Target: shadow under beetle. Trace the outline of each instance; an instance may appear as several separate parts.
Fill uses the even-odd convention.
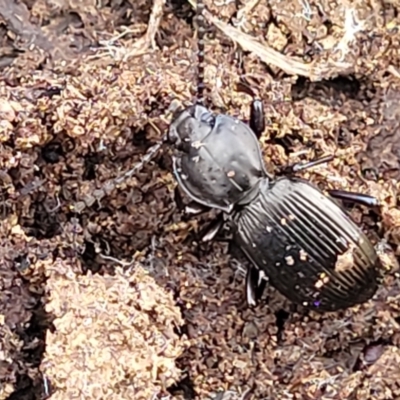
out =
[[[331,160],[332,156],[302,164],[296,164],[286,169],[284,176],[274,178],[267,173],[258,140],[265,128],[263,103],[255,99],[252,104],[249,125],[231,116],[211,113],[198,99],[197,104],[175,113],[165,140],[174,149],[173,168],[178,185],[193,201],[185,210],[191,214],[198,214],[214,208],[222,211],[201,240],[206,241],[214,239],[223,226],[228,227],[234,242],[244,253],[253,265],[246,273],[246,298],[249,305],[254,305],[260,300],[267,281],[291,301],[319,312],[344,309],[369,300],[377,290],[381,263],[371,242],[334,198],[363,204],[372,207],[378,206],[377,200],[370,196],[357,193],[332,190],[327,197],[315,186],[303,179],[295,177],[294,173]],[[199,0],[197,4],[199,60],[198,94],[203,93],[204,57],[204,3]]]

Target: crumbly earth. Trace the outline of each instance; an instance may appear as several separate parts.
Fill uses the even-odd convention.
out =
[[[46,339],[46,350],[41,369],[44,375],[57,389],[52,399],[95,398],[119,399],[123,398],[148,399],[158,394],[173,384],[180,378],[181,372],[175,364],[175,359],[181,355],[184,347],[174,330],[182,325],[180,311],[174,303],[172,295],[163,291],[140,265],[134,265],[132,269],[123,272],[119,266],[114,276],[103,276],[98,274],[76,275],[60,259],[51,266],[47,287],[49,295],[46,311],[54,316],[54,332],[48,331]]]
[[[290,163],[335,153],[334,162],[299,174],[325,189],[346,189],[374,195],[383,203],[379,212],[354,206],[349,210],[377,245],[384,265],[382,283],[375,297],[365,304],[341,312],[319,315],[294,306],[272,288],[266,290],[264,303],[252,310],[244,304],[243,258],[230,256],[227,243],[197,244],[197,233],[213,214],[187,220],[176,205],[169,149],[164,149],[118,185],[113,179],[130,170],[167,131],[173,99],[186,106],[193,100],[196,77],[196,45],[192,6],[185,1],[107,0],[102,2],[65,0],[0,0],[0,245],[0,399],[39,399],[45,393],[56,399],[99,398],[93,388],[92,396],[72,393],[89,379],[88,368],[76,358],[77,338],[88,351],[113,355],[119,364],[93,362],[93,377],[98,377],[99,390],[113,390],[109,398],[131,399],[136,384],[153,392],[148,398],[193,399],[334,399],[400,399],[400,285],[397,258],[400,253],[400,216],[398,194],[400,173],[399,120],[400,78],[399,7],[395,1],[323,1],[293,0],[225,1],[207,0],[206,70],[207,103],[214,109],[248,120],[251,93],[264,101],[267,125],[261,141],[266,164],[271,173]],[[112,329],[123,325],[130,337],[140,334],[137,328],[127,325],[127,315],[142,306],[140,294],[127,282],[142,276],[145,296],[163,299],[156,314],[140,313],[142,332],[170,332],[174,343],[168,362],[170,378],[163,380],[158,373],[131,377],[136,367],[126,360],[144,355],[142,346],[112,338]],[[101,311],[106,318],[93,321],[94,332],[84,327],[84,318],[94,319]],[[148,351],[156,354],[161,343],[148,341]],[[182,327],[171,332],[172,322],[182,317]],[[252,37],[265,46],[252,51]],[[121,369],[128,371],[121,390]],[[108,284],[121,288],[119,297]],[[237,29],[234,33],[223,24],[228,23]]]

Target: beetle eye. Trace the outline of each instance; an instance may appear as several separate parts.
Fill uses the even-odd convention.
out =
[[[203,106],[198,105],[194,106],[193,106],[188,109],[191,116],[198,121],[199,121],[204,124],[206,124],[212,129],[214,128],[215,122],[215,118],[216,118],[214,114]]]
[[[177,129],[173,128],[171,128],[168,132],[167,137],[167,141],[170,145],[174,146],[177,150],[182,151],[184,150],[183,146],[184,144],[181,137],[180,136]]]

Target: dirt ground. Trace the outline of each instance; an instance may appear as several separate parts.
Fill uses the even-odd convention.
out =
[[[381,286],[371,302],[337,313],[315,314],[289,303],[271,287],[266,291],[264,302],[252,311],[244,303],[244,270],[247,263],[225,243],[197,244],[197,234],[212,214],[192,219],[182,216],[176,204],[170,154],[166,147],[124,179],[114,180],[133,168],[165,133],[170,120],[169,109],[174,100],[186,105],[193,100],[196,77],[196,38],[193,7],[185,0],[63,0],[0,0],[0,288],[0,400],[39,399],[213,399],[217,400],[294,399],[400,400],[400,285],[397,259],[400,254],[400,213],[398,207],[400,168],[400,3],[394,0],[322,1],[295,0],[205,1],[207,26],[205,80],[209,107],[248,120],[251,93],[263,99],[268,124],[261,140],[267,169],[276,173],[281,165],[329,154],[337,156],[333,162],[301,174],[324,189],[347,189],[377,196],[383,205],[376,211],[354,206],[348,209],[376,244],[384,265]]]

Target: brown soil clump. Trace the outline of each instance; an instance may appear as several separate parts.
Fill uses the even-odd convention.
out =
[[[125,273],[118,268],[113,276],[92,275],[78,276],[73,273],[71,268],[60,261],[54,264],[48,272],[50,274],[47,284],[49,299],[45,309],[54,316],[55,333],[47,332],[45,353],[41,368],[46,377],[58,391],[51,398],[58,399],[89,398],[128,399],[149,399],[160,394],[180,378],[181,372],[175,365],[175,359],[180,356],[184,348],[174,330],[179,328],[182,323],[180,312],[175,305],[171,295],[159,288],[152,278],[138,265]]]
[[[185,106],[193,101],[196,82],[196,45],[192,6],[187,1],[135,0],[79,1],[28,0],[0,2],[0,240],[2,296],[0,306],[0,399],[38,399],[48,393],[53,398],[137,398],[140,389],[142,398],[199,399],[356,399],[398,399],[400,395],[398,364],[400,343],[399,270],[397,261],[400,251],[398,116],[400,53],[398,29],[400,10],[396,3],[375,1],[315,2],[304,0],[222,2],[206,0],[208,25],[205,55],[206,102],[211,108],[247,120],[253,94],[264,100],[267,127],[260,141],[269,172],[277,172],[282,166],[334,153],[334,162],[298,174],[325,189],[353,190],[375,196],[382,202],[379,212],[355,206],[348,209],[378,247],[384,266],[382,282],[376,296],[365,304],[337,313],[317,315],[294,306],[269,286],[262,305],[250,310],[244,302],[242,257],[230,257],[227,243],[197,243],[197,234],[212,214],[188,220],[177,209],[169,149],[164,148],[138,167],[146,152],[158,145],[169,124],[175,100]],[[86,378],[88,395],[76,394]],[[182,329],[172,330],[174,323]]]
[[[30,365],[26,362],[24,352],[28,343],[24,343],[24,333],[29,327],[29,323],[32,317],[32,310],[36,302],[34,298],[29,292],[25,284],[10,259],[13,250],[12,244],[1,238],[0,243],[2,249],[1,256],[2,260],[0,270],[0,376],[0,399],[5,400],[15,391],[18,379],[21,375],[31,374]],[[35,343],[31,343],[32,350],[35,346]],[[6,233],[1,229],[3,235]]]

